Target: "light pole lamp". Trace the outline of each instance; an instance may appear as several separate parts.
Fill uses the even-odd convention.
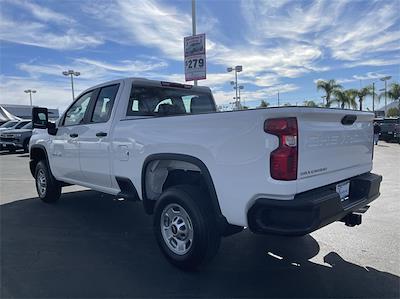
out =
[[[237,81],[238,77],[238,72],[241,72],[243,69],[241,65],[238,65],[234,67],[229,67],[227,68],[227,72],[231,72],[234,71],[235,73],[235,81],[230,81],[232,82],[230,83],[234,82],[234,86],[236,97],[235,95],[236,101],[236,109],[240,110],[239,109],[240,104],[238,100],[238,85]]]
[[[30,105],[32,108],[32,93],[36,93],[36,90],[30,89],[26,90],[24,90],[25,93],[29,93],[30,99]]]
[[[393,77],[389,76],[387,76],[380,79],[380,80],[385,82],[385,108],[384,110],[385,116],[386,118],[387,102],[387,81],[391,79]]]
[[[76,77],[80,75],[80,72],[76,72],[72,70],[67,70],[69,71],[64,71],[61,73],[65,76],[70,76],[71,80],[72,96],[73,102],[75,98],[74,95],[74,89],[73,76],[77,76]]]

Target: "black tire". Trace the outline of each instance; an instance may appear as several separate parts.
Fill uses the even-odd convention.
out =
[[[26,139],[23,144],[23,147],[24,153],[28,153],[29,151],[29,139]]]
[[[61,194],[61,184],[53,176],[50,171],[46,162],[42,160],[37,163],[35,170],[35,183],[37,192],[39,197],[43,202],[48,203],[54,203],[60,198]]]
[[[154,222],[154,230],[157,241],[165,257],[174,265],[186,271],[194,270],[211,260],[216,254],[219,248],[221,236],[218,231],[216,220],[214,213],[210,212],[212,209],[208,195],[199,188],[188,185],[172,186],[163,192],[157,202],[155,207]],[[186,212],[189,217],[192,229],[192,242],[185,240],[185,244],[187,252],[178,254],[169,247],[174,245],[172,241],[167,242],[163,235],[163,230],[161,227],[161,218],[165,216],[165,210],[168,211],[168,207],[179,205]],[[163,224],[170,221],[167,219],[163,218]]]

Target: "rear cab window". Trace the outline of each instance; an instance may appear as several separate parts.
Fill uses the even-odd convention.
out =
[[[216,112],[216,108],[211,93],[195,91],[184,88],[176,88],[152,86],[144,86],[133,84],[131,91],[126,116],[156,116],[179,115],[185,115],[207,113]]]
[[[114,103],[119,87],[119,83],[114,85],[106,86],[101,88],[95,104],[93,112],[91,118],[91,123],[97,123],[106,122],[109,120]]]

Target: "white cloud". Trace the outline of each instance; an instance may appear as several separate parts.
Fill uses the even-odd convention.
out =
[[[297,42],[324,51],[324,56],[329,55],[336,60],[352,61],[356,65],[385,65],[394,64],[392,59],[377,59],[376,55],[386,52],[393,53],[400,49],[400,34],[398,23],[400,18],[398,1],[355,1],[345,0],[304,2],[306,1],[265,1],[243,0],[241,7],[248,30],[247,34],[249,42],[255,45],[274,48],[280,48],[279,51],[286,47],[285,41]],[[348,63],[344,67],[352,67]],[[357,8],[357,14],[352,12]],[[276,39],[280,40],[277,46]]]
[[[120,72],[125,72],[136,73],[145,72],[157,69],[164,68],[169,65],[164,61],[154,62],[135,60],[136,61],[128,60],[124,60],[116,64],[112,64],[102,61],[98,61],[90,59],[84,58],[80,58],[75,61],[85,64],[101,68],[105,70]]]
[[[69,69],[80,71],[81,75],[74,80],[75,90],[76,95],[88,88],[103,82],[123,77],[139,77],[154,78],[162,79],[158,72],[166,67],[166,62],[162,60],[149,58],[145,60],[125,60],[114,63],[100,61],[84,58],[74,59],[70,64],[19,63],[17,66],[20,70],[26,72],[27,76],[24,77],[0,75],[0,103],[22,104],[26,102],[26,95],[23,91],[27,88],[35,89],[37,92],[34,96],[34,104],[44,106],[51,108],[60,108],[61,112],[67,107],[71,100],[71,88],[69,78],[62,76],[62,71]]]
[[[100,45],[104,42],[99,38],[81,33],[74,29],[66,29],[65,31],[59,32],[52,31],[47,25],[38,22],[16,21],[11,19],[1,14],[0,25],[0,40],[21,44],[41,47],[60,50],[64,49],[71,50],[82,49],[88,47]]]
[[[84,58],[76,58],[69,64],[45,64],[23,63],[17,65],[19,69],[28,73],[32,78],[39,78],[43,76],[55,76],[56,78],[60,78],[62,72],[68,69],[73,69],[78,71],[82,74],[79,79],[84,80],[108,80],[115,79],[115,77],[144,76],[152,71],[164,69],[168,65],[165,61],[158,59],[134,60],[124,60],[113,63]]]
[[[0,10],[0,40],[21,44],[59,50],[74,50],[97,46],[103,43],[103,39],[97,36],[92,32],[87,34],[83,32],[82,27],[72,18],[41,5],[25,0],[2,1],[2,10]],[[10,6],[15,6],[19,9],[13,14],[5,14],[9,11]]]
[[[326,34],[320,36],[320,42],[324,44],[332,50],[333,57],[337,59],[355,61],[362,60],[369,57],[370,54],[375,54],[385,51],[395,51],[400,49],[400,32],[396,23],[399,19],[398,8],[398,2],[394,1],[392,2],[387,1],[380,2],[376,5],[370,5],[370,9],[356,18],[343,18],[341,23]]]
[[[0,74],[0,103],[15,104],[29,104],[29,97],[23,92],[28,88],[38,90],[33,96],[33,104],[36,105],[52,108],[59,108],[61,113],[68,106],[71,101],[71,92],[69,83],[66,79],[65,83],[52,81],[39,80],[28,77],[7,77]]]
[[[179,12],[172,6],[165,5],[152,0],[122,0],[117,2],[89,3],[84,7],[84,11],[90,14],[97,19],[107,24],[111,28],[115,30],[118,38],[113,41],[120,43],[131,43],[132,41],[151,48],[156,48],[170,59],[181,60],[183,56],[183,37],[191,34],[191,19],[189,15]]]
[[[367,72],[366,74],[362,75],[354,75],[350,78],[348,78],[338,79],[337,82],[341,84],[345,83],[358,82],[356,81],[370,80],[382,78],[386,76],[387,76],[387,74],[376,72]]]
[[[291,1],[287,0],[281,1],[269,1],[247,0],[242,0],[241,5],[241,9],[243,13],[245,21],[247,21],[250,32],[249,39],[256,40],[260,43],[268,44],[265,41],[266,38],[284,38],[294,40],[306,40],[304,35],[321,31],[334,23],[344,8],[346,1],[316,1],[309,3],[302,1]]]
[[[191,17],[188,13],[179,11],[175,8],[154,0],[146,1],[126,1],[108,2],[85,5],[83,9],[97,19],[105,20],[110,28],[118,28],[118,37],[112,40],[120,43],[135,42],[147,47],[157,49],[168,59],[183,61],[183,37],[190,34]],[[213,34],[215,23],[213,16],[207,16],[210,29],[210,34],[207,34],[207,58],[209,63],[221,65],[225,68],[240,63],[244,69],[242,78],[250,83],[260,86],[264,86],[268,84],[275,84],[279,81],[278,77],[285,77],[294,78],[313,71],[322,70],[314,64],[323,55],[318,47],[295,43],[273,48],[250,46],[252,47],[225,45],[213,38]],[[205,82],[210,85],[227,84],[230,80],[230,75],[222,74],[210,74]],[[268,78],[264,74],[268,72]]]
[[[365,59],[353,62],[345,63],[345,65],[343,66],[350,68],[361,66],[378,66],[395,65],[399,65],[400,63],[400,58],[387,58],[389,59],[381,58],[374,58],[370,59]]]
[[[75,23],[75,20],[67,16],[57,12],[42,5],[39,5],[29,1],[25,0],[6,0],[7,3],[18,7],[32,14],[32,16],[41,21],[47,22],[51,22],[63,24],[70,24]]]

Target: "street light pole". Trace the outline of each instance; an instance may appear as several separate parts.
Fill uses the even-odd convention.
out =
[[[239,100],[239,104],[241,107],[241,89],[244,89],[244,87],[245,86],[241,85],[239,86],[238,86]],[[245,107],[245,102],[244,105]]]
[[[233,81],[230,83],[234,85],[235,92],[236,108],[238,110],[240,110],[240,100],[238,97],[238,75],[237,73],[242,71],[242,69],[243,69],[241,65],[238,65],[233,68],[234,67],[228,67],[227,70],[229,72],[235,71],[235,79],[234,83]]]
[[[36,90],[33,90],[29,89],[24,91],[25,93],[29,93],[30,99],[30,105],[32,108],[33,103],[32,105],[32,93],[36,93]]]
[[[387,76],[380,79],[380,80],[385,82],[385,109],[384,114],[385,112],[385,116],[386,118],[387,106],[387,81],[391,79],[393,77],[389,76]]]
[[[235,67],[235,91],[237,106],[238,111],[240,107],[239,106],[238,91],[237,76],[237,72]]]
[[[195,36],[196,34],[196,9],[195,0],[192,0],[192,35]],[[198,85],[197,80],[194,80],[194,86],[197,86]]]
[[[372,97],[373,95],[373,100],[372,105],[373,113],[375,110],[375,82],[372,83],[373,90],[373,94]]]
[[[80,72],[76,72],[72,70],[67,70],[69,71],[65,71],[61,73],[65,76],[70,76],[71,80],[72,96],[73,102],[75,98],[74,93],[74,87],[73,76],[79,76],[80,74]]]
[[[280,105],[280,94],[278,89],[278,95],[277,93],[278,99],[278,108]]]

